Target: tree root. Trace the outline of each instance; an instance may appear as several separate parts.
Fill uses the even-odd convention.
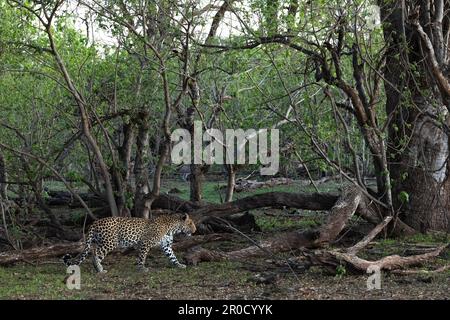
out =
[[[397,255],[393,255],[387,256],[375,261],[370,261],[360,258],[353,254],[347,252],[343,252],[339,250],[326,250],[314,251],[309,257],[314,265],[322,265],[335,272],[337,266],[345,265],[346,269],[354,273],[364,273],[372,266],[376,266],[381,270],[385,270],[390,271],[404,268],[410,266],[419,265],[429,260],[438,256],[448,245],[443,245],[430,252],[423,254],[404,257]]]

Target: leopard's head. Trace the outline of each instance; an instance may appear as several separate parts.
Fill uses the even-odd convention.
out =
[[[181,225],[180,232],[186,234],[184,235],[190,236],[194,233],[196,232],[196,227],[194,221],[190,218],[188,214],[182,214],[181,217]]]

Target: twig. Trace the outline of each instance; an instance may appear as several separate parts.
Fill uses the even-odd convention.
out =
[[[400,275],[422,274],[434,274],[446,271],[446,270],[450,270],[450,264],[443,266],[434,270],[393,270],[392,273]]]
[[[0,147],[10,151],[19,155],[31,158],[35,160],[53,172],[64,184],[68,190],[81,204],[86,210],[89,215],[92,219],[97,220],[95,216],[81,197],[73,190],[69,184],[61,174],[55,169],[54,168],[39,157],[33,154],[18,150],[11,147],[0,142]]]

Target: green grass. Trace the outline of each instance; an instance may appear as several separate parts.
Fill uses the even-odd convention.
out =
[[[63,182],[59,181],[45,181],[44,183],[44,187],[46,187],[50,190],[55,191],[67,191],[67,189]],[[84,183],[80,182],[73,182],[69,184],[72,186],[71,187],[78,192],[89,192],[88,188]]]
[[[225,196],[225,189],[219,189],[220,186],[225,186],[226,184],[224,182],[206,181],[203,184],[203,200],[207,202],[216,203],[222,203]],[[189,200],[190,194],[190,189],[189,182],[184,182],[180,180],[168,180],[164,182],[163,181],[162,192],[167,192],[173,188],[177,188],[181,192],[176,194],[174,195],[185,200]]]
[[[134,264],[135,255],[125,256],[114,255],[109,257],[109,265],[104,266],[109,272],[105,274],[96,274],[88,261],[81,265],[81,290],[70,290],[66,287],[65,280],[67,275],[65,266],[61,264],[45,264],[34,266],[23,264],[18,265],[13,268],[6,268],[0,267],[0,299],[100,299],[108,297],[115,298],[132,298],[137,299],[158,298],[167,294],[180,294],[179,298],[183,298],[183,293],[189,299],[189,288],[207,286],[213,288],[227,285],[242,286],[248,286],[247,281],[249,273],[240,269],[239,264],[230,262],[203,263],[198,267],[189,267],[185,269],[171,268],[167,262],[157,258],[158,262],[155,266],[154,261],[148,263],[150,273],[139,273]],[[193,292],[194,298],[199,292]]]
[[[68,290],[65,283],[66,267],[56,260],[34,266],[29,264],[19,263],[11,267],[0,267],[0,299],[216,299],[247,299],[264,297],[269,286],[258,285],[248,280],[252,275],[252,268],[260,262],[252,260],[248,262],[210,262],[202,263],[198,266],[189,266],[184,270],[170,267],[166,259],[159,252],[148,256],[147,265],[150,269],[150,273],[138,273],[134,264],[136,255],[110,254],[106,259],[105,268],[109,272],[103,276],[95,273],[89,260],[81,265],[81,290]],[[304,229],[316,227],[324,216],[318,212],[302,210],[273,210],[280,215],[273,216],[265,215],[262,211],[271,213],[270,209],[254,210],[256,221],[264,233],[252,234],[253,238],[259,240],[267,236],[264,232],[271,233],[292,229]],[[433,233],[425,235],[418,235],[402,239],[379,239],[374,247],[380,251],[370,254],[368,258],[379,258],[388,254],[397,254],[404,255],[404,250],[414,244],[435,244],[448,243],[448,235]],[[234,199],[242,198],[251,195],[274,191],[295,192],[314,192],[314,188],[295,182],[291,185],[259,189],[249,192],[235,193]],[[221,203],[220,191],[217,187],[225,182],[204,182],[204,201]],[[165,192],[175,187],[181,191],[177,196],[185,199],[189,199],[189,183],[178,180],[165,180],[161,191]],[[245,239],[240,243],[236,241],[221,243],[219,248],[216,243],[204,244],[205,248],[229,251],[245,247],[249,245]],[[425,275],[427,270],[433,270],[450,262],[450,252],[448,248],[441,256],[422,266]],[[271,296],[287,297],[295,292],[290,289],[296,280],[289,275],[282,283],[287,289],[283,291],[270,293]],[[330,279],[324,278],[317,281],[316,275],[312,273],[310,287],[316,288],[323,283],[323,288],[316,292],[329,292]],[[84,210],[71,208],[69,212],[74,222],[80,223],[84,218]],[[355,278],[345,275],[346,269],[336,269],[336,278],[341,282],[347,281],[351,283]],[[337,190],[337,183],[331,182],[319,186],[321,191],[330,192]],[[450,270],[435,277],[450,277]],[[300,276],[304,288],[306,274]],[[442,281],[436,280],[436,284],[440,285]],[[415,296],[402,288],[405,293]],[[361,257],[366,257],[362,251]],[[51,187],[59,188],[56,184]],[[417,275],[410,278],[415,280]],[[361,283],[365,284],[365,277]]]
[[[409,251],[417,246],[426,246],[432,249],[449,242],[448,234],[433,232],[435,233],[423,234],[418,234],[411,236],[400,238],[377,239],[372,249],[367,252],[364,251],[360,253],[361,257],[371,260],[378,259],[384,256],[396,254],[402,256],[407,256],[413,254],[426,253],[420,251],[416,253]],[[431,259],[422,266],[424,271],[435,269],[440,266],[448,265],[450,262],[450,251],[447,247],[436,259]],[[445,271],[450,275],[450,270]]]
[[[67,213],[70,220],[73,224],[81,226],[83,225],[86,216],[86,212],[84,208],[72,208],[65,213]],[[60,213],[66,212],[64,210],[59,210]]]
[[[449,243],[450,239],[449,237],[450,235],[442,232],[432,232],[434,233],[418,234],[408,237],[406,237],[402,240],[407,241],[413,243],[429,244],[442,243]]]
[[[263,232],[273,232],[282,231],[290,229],[307,229],[317,227],[320,223],[317,219],[310,217],[305,218],[301,219],[293,219],[292,217],[282,216],[271,216],[257,215],[255,218],[256,222]]]
[[[382,247],[386,247],[393,246],[398,244],[398,240],[396,239],[388,238],[386,239],[380,239],[379,243],[378,241],[378,246]]]
[[[270,192],[308,192],[306,193],[316,192],[313,186],[305,186],[299,181],[294,181],[292,184],[261,188],[245,192],[234,193],[233,200],[243,198],[248,196]],[[225,188],[221,189],[219,188],[227,184],[223,181],[205,181],[203,184],[203,200],[207,202],[216,203],[222,203],[225,196]],[[168,192],[171,188],[178,188],[181,192],[175,195],[185,200],[189,200],[189,182],[184,182],[180,180],[164,180],[162,187],[162,192]],[[338,184],[335,182],[327,182],[329,183],[320,184],[318,189],[322,192],[332,192],[338,190]]]
[[[444,233],[438,232],[433,233],[423,234],[418,234],[401,238],[396,239],[394,238],[390,238],[377,240],[377,247],[386,249],[398,247],[399,248],[407,247],[415,244],[428,245],[432,246],[435,245],[437,246],[445,243],[449,243],[449,235]]]

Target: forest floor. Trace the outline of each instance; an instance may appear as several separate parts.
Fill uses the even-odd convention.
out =
[[[66,269],[58,259],[42,261],[35,265],[21,263],[11,267],[0,267],[0,299],[6,299],[421,299],[450,299],[450,271],[434,274],[402,275],[395,275],[383,272],[380,290],[367,290],[367,275],[351,275],[341,270],[332,275],[319,268],[315,267],[304,272],[292,271],[285,267],[277,266],[272,259],[254,259],[244,262],[207,262],[194,266],[189,266],[185,269],[172,268],[160,252],[152,252],[146,264],[150,269],[150,273],[140,273],[136,270],[134,253],[126,255],[119,253],[108,255],[104,264],[109,273],[99,275],[95,273],[90,261],[81,265],[81,289],[68,290],[65,283]],[[450,261],[450,254],[448,250],[444,255],[420,270],[431,270]],[[375,246],[385,251],[397,246],[390,240],[389,245],[381,243]],[[217,243],[212,247],[230,249],[230,245]],[[273,279],[267,283],[260,283],[260,276]]]
[[[291,269],[281,262],[298,254],[292,253],[238,262],[206,262],[183,269],[172,268],[165,257],[158,251],[150,252],[146,265],[150,268],[150,273],[138,273],[135,266],[136,253],[132,251],[127,254],[116,252],[107,256],[103,264],[109,273],[99,275],[94,272],[90,259],[81,265],[81,289],[68,290],[65,281],[67,275],[65,267],[58,258],[41,261],[25,262],[6,267],[0,267],[0,299],[421,299],[450,299],[450,270],[438,273],[427,272],[450,263],[450,249],[447,248],[439,257],[418,268],[419,274],[398,275],[382,271],[381,289],[367,290],[367,275],[351,275],[343,268],[337,269],[335,273],[330,273],[319,267],[314,267],[307,270]],[[282,231],[310,228],[319,225],[324,217],[325,213],[287,210],[271,210],[254,210],[257,223],[261,230],[247,234],[255,240],[261,240]],[[420,248],[436,246],[449,241],[448,235],[434,233],[401,239],[378,239],[369,245],[361,257],[375,259],[390,254],[408,255],[411,248]],[[248,246],[248,241],[236,235],[235,240],[204,244],[205,248],[227,251]],[[346,246],[362,237],[364,224],[355,218],[347,232]],[[220,201],[214,182],[205,187],[207,201],[216,202]],[[274,191],[298,191],[298,185],[256,190],[251,193]],[[188,189],[184,186],[176,186],[181,192],[180,196],[185,197]],[[328,184],[321,187],[325,192],[336,188],[334,184]],[[177,252],[181,261],[185,252]],[[250,193],[241,193],[237,197],[246,196]],[[174,188],[171,183],[164,188]],[[345,244],[340,242],[336,246]]]

